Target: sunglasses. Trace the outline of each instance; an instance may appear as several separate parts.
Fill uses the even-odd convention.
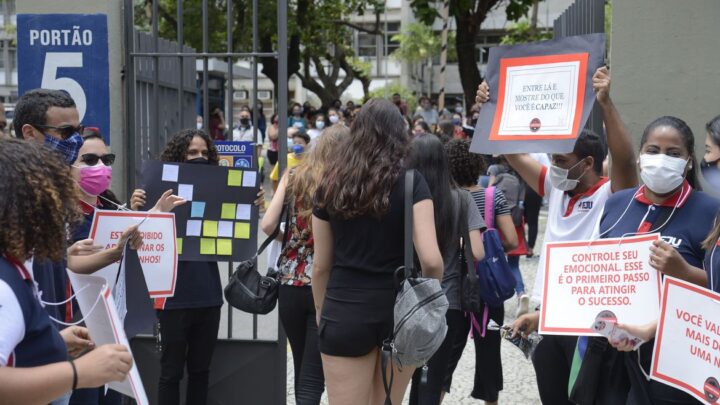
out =
[[[80,125],[76,127],[70,126],[72,125],[59,126],[37,125],[33,124],[34,127],[44,130],[51,129],[55,130],[63,139],[67,139],[75,133],[82,134],[84,129],[84,125]]]
[[[80,158],[81,162],[82,162],[89,166],[93,166],[97,165],[98,161],[102,161],[105,166],[110,166],[114,163],[116,156],[115,154],[108,154],[101,156],[91,153],[83,154]]]

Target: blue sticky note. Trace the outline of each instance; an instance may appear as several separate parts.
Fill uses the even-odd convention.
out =
[[[206,204],[205,202],[192,201],[191,212],[191,217],[194,218],[203,218],[204,216],[204,212]]]

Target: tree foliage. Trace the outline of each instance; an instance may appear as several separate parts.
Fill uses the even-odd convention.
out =
[[[530,22],[526,21],[519,21],[519,22],[511,24],[506,35],[502,36],[501,43],[503,45],[510,45],[541,41],[548,40],[553,38],[553,33],[548,30],[539,30],[535,27],[531,26]]]
[[[498,7],[504,6],[508,21],[516,21],[527,16],[530,9],[536,0],[450,0],[450,16],[455,19],[457,29],[455,39],[455,49],[457,53],[458,67],[467,108],[473,105],[476,88],[481,83],[482,79],[478,65],[478,35],[481,26],[490,11]],[[433,0],[410,0],[416,19],[431,27],[436,18],[440,18],[439,11],[440,2]]]
[[[352,30],[357,29],[382,36],[380,17],[384,11],[384,0],[288,0],[288,78],[294,74],[300,78],[304,87],[316,94],[322,102],[327,104],[340,97],[355,79],[361,80],[366,91],[369,85],[369,69],[357,60],[352,49]],[[250,52],[252,48],[252,0],[212,0],[208,0],[208,52],[225,52],[227,48],[227,2],[232,1],[232,51],[237,52]],[[258,52],[275,52],[277,48],[277,0],[258,0]],[[198,50],[203,50],[203,27],[202,2],[198,0],[182,0],[184,43]],[[162,37],[172,40],[176,39],[178,26],[176,0],[158,0],[159,33]],[[136,0],[136,24],[147,31],[151,28],[152,0]],[[274,84],[277,92],[278,74],[277,59],[273,57],[261,57],[262,71]],[[371,12],[375,17],[374,28],[356,26],[349,21],[349,16],[354,14],[363,15]]]

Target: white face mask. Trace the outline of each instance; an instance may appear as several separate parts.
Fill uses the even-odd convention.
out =
[[[329,120],[332,124],[336,124],[339,120],[339,117],[336,115],[331,115],[333,116],[329,116]]]
[[[325,122],[323,121],[318,121],[315,123],[316,129],[322,130],[325,126]]]
[[[585,171],[581,176],[576,179],[568,179],[569,171],[579,165],[584,160],[581,160],[578,162],[569,169],[564,169],[554,165],[551,165],[548,174],[550,180],[553,187],[558,189],[562,191],[570,191],[575,189],[579,183],[580,178],[584,177]]]
[[[685,170],[688,160],[682,158],[672,157],[665,154],[641,154],[639,160],[641,172],[640,173],[643,183],[652,191],[659,194],[665,194],[674,190],[682,184],[685,176]]]

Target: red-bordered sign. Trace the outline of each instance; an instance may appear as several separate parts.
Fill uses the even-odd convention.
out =
[[[588,53],[577,53],[573,54],[566,54],[509,58],[500,59],[499,80],[497,102],[493,124],[489,137],[490,141],[507,140],[546,140],[573,139],[578,136],[583,114],[583,107],[585,99]],[[561,133],[549,133],[537,134],[545,124],[535,117],[528,121],[525,133],[503,134],[501,127],[506,117],[510,112],[506,111],[507,84],[509,77],[513,75],[511,68],[523,67],[527,68],[525,73],[518,73],[518,75],[528,75],[527,71],[535,70],[534,75],[542,75],[546,68],[556,68],[564,64],[573,68],[567,73],[570,87],[573,91],[574,103],[568,106],[568,114],[572,116],[571,127]]]

